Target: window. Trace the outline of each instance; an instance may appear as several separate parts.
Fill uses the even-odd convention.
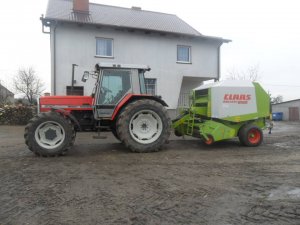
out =
[[[191,61],[191,47],[187,46],[183,46],[179,45],[177,47],[177,62],[186,63],[190,63]]]
[[[145,78],[146,93],[152,95],[156,95],[156,79],[150,78]]]
[[[139,71],[139,76],[140,86],[140,90],[141,94],[145,94],[147,93],[145,83],[144,73],[143,71]]]
[[[113,57],[113,39],[101,38],[96,38],[96,56],[105,57]]]
[[[103,105],[115,105],[131,88],[130,71],[107,70],[106,70],[104,70],[101,85],[100,92],[100,96],[98,100],[98,104]]]
[[[84,94],[84,87],[82,86],[73,86],[73,88],[72,90],[72,86],[66,86],[66,94],[69,95],[74,95],[83,96]]]

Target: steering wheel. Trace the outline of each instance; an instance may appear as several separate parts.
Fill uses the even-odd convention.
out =
[[[109,89],[105,87],[101,87],[101,93],[110,93],[113,92]]]

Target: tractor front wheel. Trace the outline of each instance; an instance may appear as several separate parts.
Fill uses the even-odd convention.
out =
[[[262,143],[263,139],[263,133],[261,129],[255,125],[249,124],[250,125],[246,125],[240,129],[239,134],[239,139],[242,145],[248,146],[249,147],[254,147],[258,146]]]
[[[25,135],[24,133],[25,142],[29,149],[37,155],[40,156],[53,156],[62,155],[66,154],[67,150],[72,146],[75,140],[75,131],[71,121],[66,118],[58,113],[54,112],[48,112],[46,113],[41,113],[32,119],[25,128]]]
[[[127,105],[125,109],[120,114],[117,121],[117,134],[121,141],[129,148],[134,152],[138,152],[142,153],[159,151],[161,149],[162,145],[166,143],[170,135],[171,129],[171,121],[168,115],[167,111],[165,107],[159,103],[153,100],[147,99],[141,99],[133,102]]]

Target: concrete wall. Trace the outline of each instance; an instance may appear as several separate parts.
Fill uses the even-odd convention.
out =
[[[125,30],[118,30],[110,28],[98,28],[91,26],[82,26],[67,24],[60,24],[56,29],[55,33],[56,51],[56,95],[66,95],[66,86],[71,84],[72,63],[77,64],[75,76],[76,86],[85,86],[84,91],[84,95],[89,95],[93,89],[95,80],[91,79],[85,84],[81,82],[81,76],[85,70],[91,71],[96,63],[101,62],[112,62],[134,64],[143,64],[151,66],[151,71],[146,74],[147,78],[157,78],[157,94],[162,96],[172,110],[176,108],[182,83],[183,77],[196,77],[201,78],[195,86],[198,86],[202,80],[210,79],[218,77],[218,70],[219,58],[218,47],[221,43],[210,40],[201,40],[193,38],[185,38],[173,35],[147,34],[141,31],[130,32]],[[96,37],[113,38],[114,42],[114,58],[102,58],[96,57]],[[181,64],[176,62],[177,56],[177,45],[186,45],[191,46],[191,64]],[[51,32],[52,74],[52,93],[54,93],[54,82],[53,78],[54,72],[54,48],[54,36],[52,27]]]
[[[273,113],[278,112],[283,112],[283,120],[289,120],[289,107],[298,107],[299,109],[299,113],[300,111],[300,100],[294,100],[296,101],[292,101],[276,104],[277,105],[272,105],[272,111]]]

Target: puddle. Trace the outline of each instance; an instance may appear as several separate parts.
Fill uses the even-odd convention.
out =
[[[291,187],[283,186],[282,186],[277,189],[271,190],[271,191],[268,197],[269,200],[273,200],[288,199],[300,199],[300,188]]]
[[[289,148],[290,146],[286,143],[274,143],[273,145],[277,147],[284,148]]]
[[[297,146],[300,146],[300,144],[299,140],[291,139],[289,140],[291,141],[285,142],[276,143],[270,144],[276,147],[283,148],[293,148]]]

